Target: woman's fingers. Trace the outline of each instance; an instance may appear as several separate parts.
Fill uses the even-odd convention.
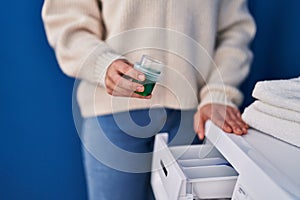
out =
[[[235,108],[228,106],[226,106],[226,112],[221,112],[220,115],[222,115],[224,118],[226,122],[231,128],[233,133],[238,134],[236,135],[241,135],[247,133],[247,128],[246,124],[242,121],[241,117],[237,117],[240,115],[238,115],[239,111]]]
[[[140,84],[129,80],[119,75],[117,75],[117,77],[116,75],[112,81],[114,85],[116,88],[119,87],[130,91],[134,91],[143,92],[144,90],[144,89],[143,85]]]
[[[198,130],[200,117],[199,113],[201,112],[197,111],[194,115],[194,129],[195,133],[198,133]]]
[[[204,139],[205,135],[205,122],[203,118],[200,118],[198,125],[198,130],[197,134],[198,132],[198,136],[202,141]]]
[[[225,117],[220,114],[217,112],[216,112],[212,115],[211,119],[215,124],[224,130],[224,131],[229,133],[233,131],[232,128],[228,123]]]
[[[230,127],[232,131],[230,131],[236,134],[241,135],[243,132],[236,120],[232,117],[232,112],[231,108],[226,106],[225,112],[219,112],[219,114],[223,117],[225,121]]]
[[[119,74],[124,75],[128,76],[127,77],[141,81],[144,81],[145,79],[145,75],[142,73],[133,68],[130,64],[122,60],[118,60],[115,65],[115,67]]]
[[[248,126],[242,119],[240,114],[238,110],[230,110],[232,111],[228,112],[231,118],[231,119],[235,121],[242,131],[243,134],[246,134],[247,132],[249,127]]]
[[[243,124],[245,124],[246,129],[250,128],[249,127],[249,125],[245,122],[243,121],[240,111],[237,109],[235,109],[236,113],[235,111],[235,118],[236,116],[238,120],[239,119]]]
[[[200,111],[197,111],[195,115],[194,116],[194,129],[198,136],[200,140],[203,140],[205,135],[205,119],[200,115]]]
[[[143,92],[144,90],[144,86],[136,82],[132,81],[132,79],[142,80],[141,81],[145,80],[145,75],[138,71],[133,68],[127,61],[123,60],[115,60],[109,67],[107,71],[105,81],[107,92],[111,95],[116,96],[133,97],[138,98],[147,99],[151,98],[151,95],[145,97],[138,94],[134,93],[135,91],[139,92]]]
[[[238,135],[242,135],[247,133],[248,125],[242,120],[241,115],[238,109],[229,106],[218,104],[210,104],[203,106],[197,113],[199,112],[199,114],[195,114],[194,125],[198,128],[194,127],[196,131],[200,138],[204,137],[204,131],[205,121],[208,119],[212,120],[212,122],[222,129],[224,131],[230,133],[234,133]]]
[[[107,81],[107,85],[113,85],[113,87],[107,87],[107,92],[112,95],[115,96],[130,97],[146,99],[150,99],[151,97],[151,95],[147,96],[142,96],[133,92],[137,91],[141,92],[144,90],[143,86],[140,85],[136,83],[133,83],[133,84],[137,86],[132,87],[134,86],[125,87],[127,86],[125,85],[132,84],[132,82],[129,81],[121,77],[119,83],[117,84],[114,83],[113,80],[108,79]],[[136,87],[138,88],[135,90],[126,89],[124,88],[129,88],[131,87],[134,89]],[[120,83],[124,81],[126,83]]]
[[[242,120],[240,112],[238,109],[231,107],[229,107],[229,112],[228,112],[230,117],[234,120],[241,130],[242,130],[243,134],[246,134],[248,129],[249,128],[247,124]]]

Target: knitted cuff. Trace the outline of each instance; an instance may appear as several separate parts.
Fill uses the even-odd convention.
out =
[[[240,105],[243,99],[243,96],[241,92],[237,89],[231,86],[220,85],[214,84],[216,85],[207,85],[202,89],[200,93],[200,97],[201,101],[198,107],[198,109],[199,109],[205,105],[212,103],[221,104],[229,106],[236,107]]]

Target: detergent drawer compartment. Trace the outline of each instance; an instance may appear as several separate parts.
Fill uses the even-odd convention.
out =
[[[219,165],[213,166],[192,167],[188,168],[183,168],[183,171],[187,178],[187,182],[191,185],[194,196],[203,199],[227,198],[231,198],[237,179],[237,175],[238,175],[234,169],[228,166],[224,165]]]
[[[167,140],[167,136],[162,134],[156,136],[155,146],[152,167],[152,178],[151,182],[155,195],[158,200],[163,196],[168,199],[206,199],[227,198],[231,198],[237,180],[238,174],[230,165],[226,159],[211,145],[204,144],[204,145],[177,146],[173,147],[168,147],[166,142]],[[159,189],[158,187],[163,187]]]

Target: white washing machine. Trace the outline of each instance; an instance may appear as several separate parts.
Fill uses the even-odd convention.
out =
[[[300,148],[296,147],[253,129],[250,129],[247,135],[241,136],[225,133],[210,121],[206,123],[206,142],[202,145],[178,146],[168,147],[167,143],[168,139],[168,134],[158,134],[155,140],[154,153],[152,165],[151,183],[155,196],[157,200],[174,200],[178,199],[182,200],[193,199],[222,199],[231,198],[237,200],[264,200],[271,199],[273,200],[300,199]]]

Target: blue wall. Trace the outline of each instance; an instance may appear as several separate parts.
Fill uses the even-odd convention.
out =
[[[73,79],[69,78],[62,74],[56,62],[55,57],[46,40],[40,15],[43,0],[33,1],[6,1],[0,6],[1,14],[1,37],[0,49],[1,67],[0,90],[1,94],[0,103],[1,108],[0,115],[1,130],[0,149],[0,200],[52,200],[56,199],[69,200],[86,200],[86,191],[83,170],[81,161],[80,142],[73,124],[71,103],[72,97]]]
[[[288,0],[284,1],[280,0],[249,0],[249,7],[252,12],[257,24],[257,33],[252,45],[252,47],[254,54],[254,59],[250,75],[241,87],[246,97],[243,107],[250,104],[253,100],[251,96],[252,91],[256,82],[260,80],[282,79],[300,76],[300,14],[299,10],[300,2],[299,0]]]
[[[71,103],[73,80],[62,74],[56,62],[53,52],[47,44],[40,16],[42,0],[33,1],[5,1],[0,8],[1,41],[0,56],[1,60],[0,97],[1,112],[0,117],[1,132],[0,147],[0,200],[17,200],[21,199],[38,200],[63,199],[82,200],[86,199],[86,191],[83,170],[81,161],[80,142],[73,124]],[[256,20],[258,28],[257,36],[252,46],[255,56],[251,74],[242,87],[246,97],[244,106],[252,102],[251,91],[256,81],[266,79],[288,78],[300,75],[299,43],[300,25],[299,0],[250,0],[250,7]]]

